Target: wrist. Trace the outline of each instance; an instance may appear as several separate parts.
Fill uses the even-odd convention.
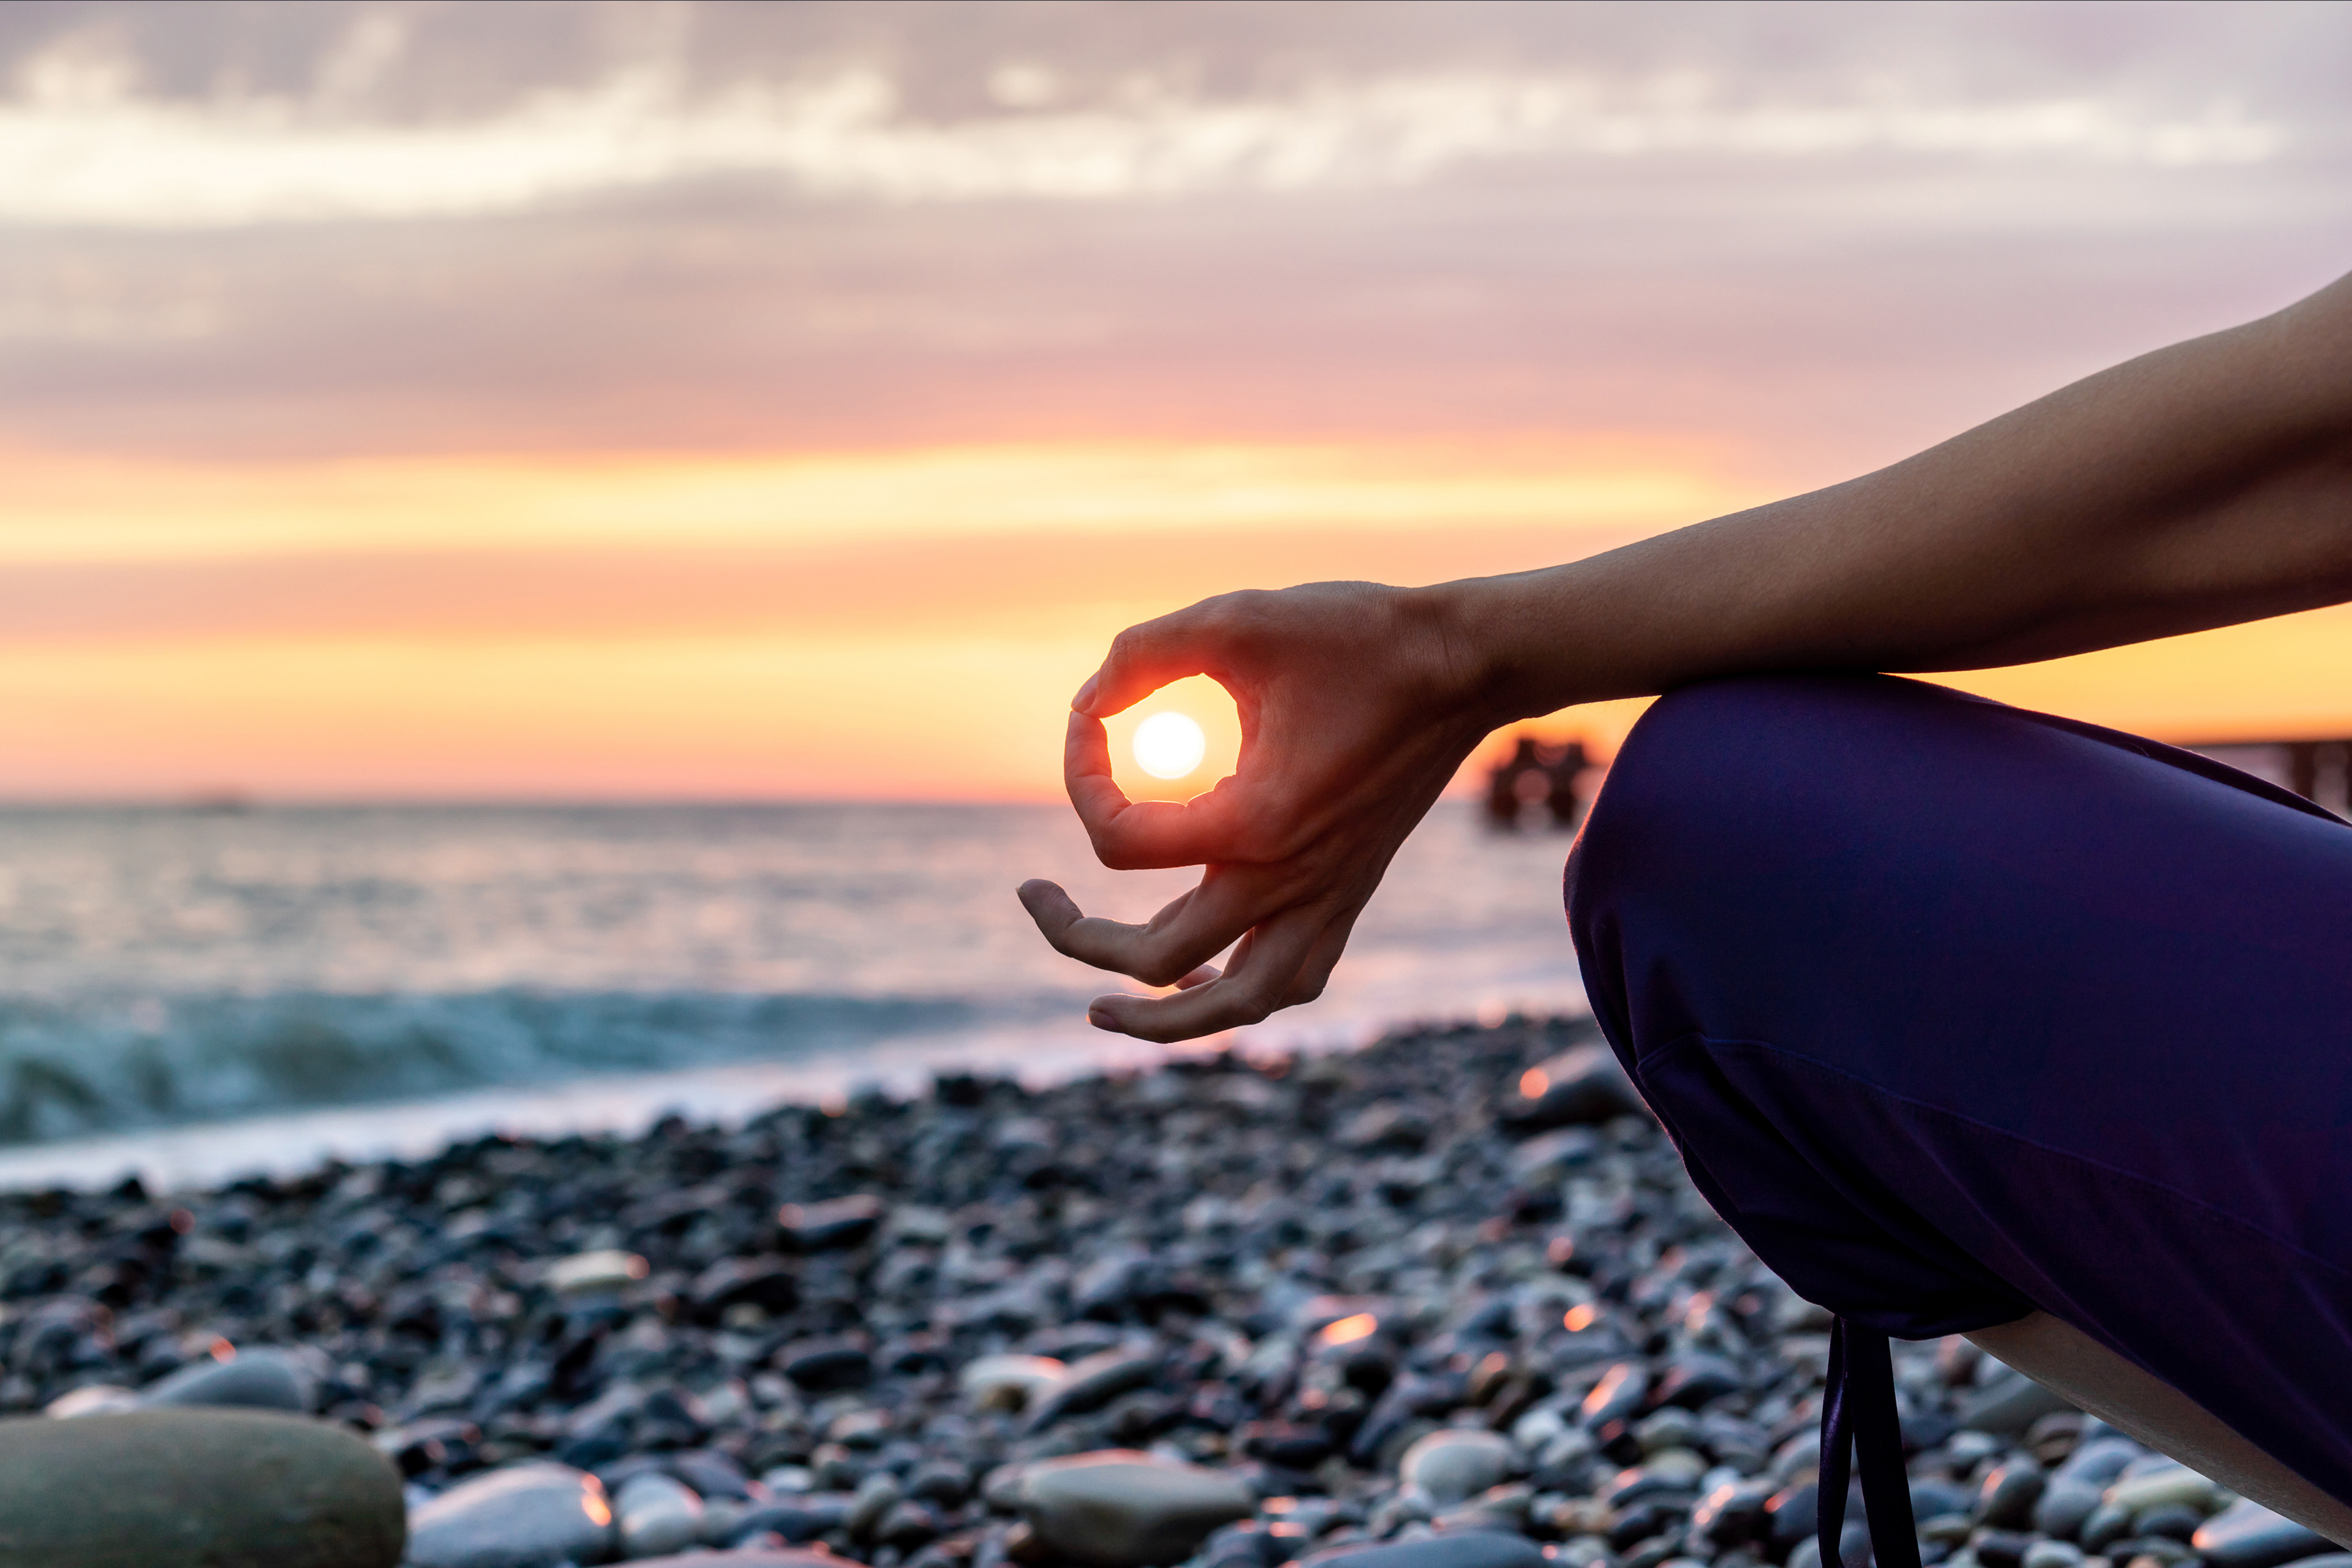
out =
[[[1526,616],[1514,591],[1524,587],[1517,577],[1469,578],[1402,592],[1403,616],[1431,653],[1432,707],[1463,719],[1483,733],[1563,705],[1545,700],[1536,690],[1536,672],[1517,635]]]

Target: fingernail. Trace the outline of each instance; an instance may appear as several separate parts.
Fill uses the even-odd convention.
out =
[[[1105,1009],[1090,1009],[1087,1016],[1088,1022],[1097,1028],[1106,1030],[1116,1030],[1117,1026],[1114,1017]]]
[[[1073,710],[1083,713],[1087,711],[1097,688],[1099,674],[1087,679],[1072,700],[1071,706]]]

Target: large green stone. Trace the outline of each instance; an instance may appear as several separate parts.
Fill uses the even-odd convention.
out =
[[[338,1426],[278,1413],[232,1408],[162,1408],[64,1420],[36,1418],[0,1421],[0,1568],[395,1568],[404,1543],[404,1507],[398,1474],[368,1444]]]

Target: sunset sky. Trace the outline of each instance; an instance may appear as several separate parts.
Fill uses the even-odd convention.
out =
[[[1066,701],[1118,626],[1223,589],[1345,576],[1416,583],[1549,563],[1876,467],[2124,356],[2275,309],[2352,267],[2352,7],[2337,5],[8,5],[0,23],[0,797],[869,796],[1050,798]],[[1968,679],[1988,693],[2179,739],[2352,731],[2352,610]],[[1620,708],[1552,721],[1605,741],[1627,721]]]

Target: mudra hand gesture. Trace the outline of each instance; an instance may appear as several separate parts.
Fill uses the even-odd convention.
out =
[[[1654,694],[1707,678],[1775,669],[1982,669],[2336,603],[2352,595],[2352,531],[2346,528],[2352,278],[2277,315],[2119,364],[1874,474],[1546,571],[1410,589],[1344,582],[1223,595],[1125,631],[1073,703],[1065,762],[1069,793],[1102,862],[1115,868],[1203,865],[1202,883],[1139,927],[1087,916],[1052,882],[1024,883],[1020,897],[1050,942],[1069,956],[1178,993],[1097,998],[1089,1016],[1100,1027],[1170,1042],[1254,1022],[1318,994],[1390,858],[1479,740],[1495,726],[1590,700]],[[1195,673],[1219,680],[1237,700],[1244,737],[1236,774],[1185,805],[1129,803],[1113,782],[1102,719]],[[1205,966],[1228,943],[1237,943],[1223,973]]]
[[[1339,583],[1221,595],[1120,633],[1102,667],[1074,699],[1064,754],[1066,787],[1100,860],[1115,869],[1203,865],[1201,883],[1139,926],[1084,914],[1056,883],[1030,880],[1019,895],[1047,940],[1062,953],[1156,986],[1180,986],[1170,995],[1106,994],[1088,1009],[1096,1026],[1155,1041],[1179,1041],[1247,1024],[1318,995],[1391,858],[1491,724],[1478,716],[1475,679],[1448,627],[1443,592]],[[1215,678],[1235,700],[1244,734],[1236,773],[1184,804],[1129,802],[1114,781],[1103,719],[1129,708],[1160,688],[1194,674]],[[1222,972],[1208,962],[1231,944],[1234,951]]]

